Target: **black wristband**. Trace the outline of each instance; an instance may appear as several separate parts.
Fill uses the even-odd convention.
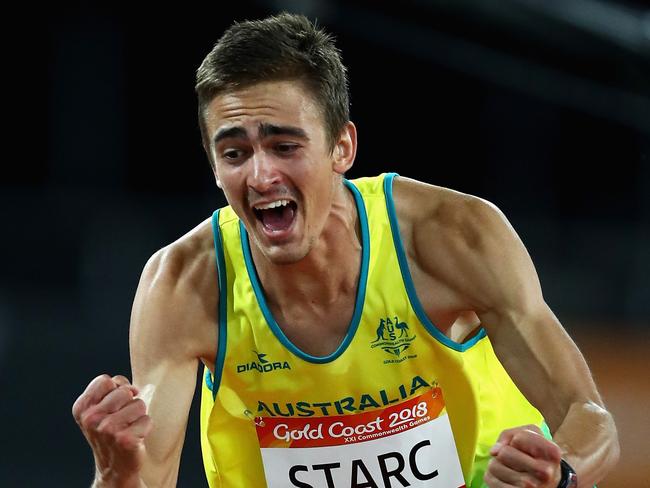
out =
[[[574,469],[562,458],[560,463],[561,471],[561,479],[559,483],[557,488],[577,488],[578,484],[577,475]]]

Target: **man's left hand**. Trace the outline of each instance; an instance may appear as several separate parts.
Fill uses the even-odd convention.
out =
[[[534,425],[528,425],[503,431],[489,453],[493,456],[483,479],[490,488],[530,487],[541,488],[556,488],[561,478],[560,462],[562,455],[561,449],[553,442],[545,438],[540,428]]]

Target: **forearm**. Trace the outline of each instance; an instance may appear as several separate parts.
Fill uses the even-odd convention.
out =
[[[594,403],[573,403],[569,409],[563,421],[554,433],[553,438],[562,450],[564,459],[577,471],[580,488],[590,488],[596,483],[602,480],[618,461],[620,449],[615,425],[611,414],[605,409]]]

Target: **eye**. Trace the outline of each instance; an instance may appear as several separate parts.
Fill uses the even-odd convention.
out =
[[[231,148],[232,149],[227,149],[222,152],[221,155],[222,158],[228,161],[235,161],[239,159],[243,156],[244,152],[244,150]]]
[[[298,144],[292,143],[279,143],[275,145],[275,151],[279,153],[284,155],[293,153],[294,152],[300,147]]]

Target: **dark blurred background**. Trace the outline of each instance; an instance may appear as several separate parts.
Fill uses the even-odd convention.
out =
[[[624,446],[621,466],[601,487],[650,487],[649,447],[650,429],[649,342],[650,304],[650,6],[640,1],[570,0],[404,0],[400,2],[261,0],[178,4],[86,2],[37,8],[32,3],[4,14],[3,33],[5,140],[0,185],[2,236],[0,243],[0,378],[3,430],[0,448],[0,486],[89,486],[93,472],[91,453],[70,414],[71,405],[90,379],[102,372],[128,374],[128,324],[131,303],[141,269],[153,252],[181,236],[223,203],[200,144],[193,87],[196,68],[231,21],[257,18],[282,10],[306,13],[336,35],[350,74],[353,118],[359,130],[360,150],[350,177],[391,171],[486,198],[499,206],[518,230],[538,268],[546,299],[585,353],[607,403],[616,416]],[[206,486],[201,464],[195,407],[192,411],[178,486]]]

